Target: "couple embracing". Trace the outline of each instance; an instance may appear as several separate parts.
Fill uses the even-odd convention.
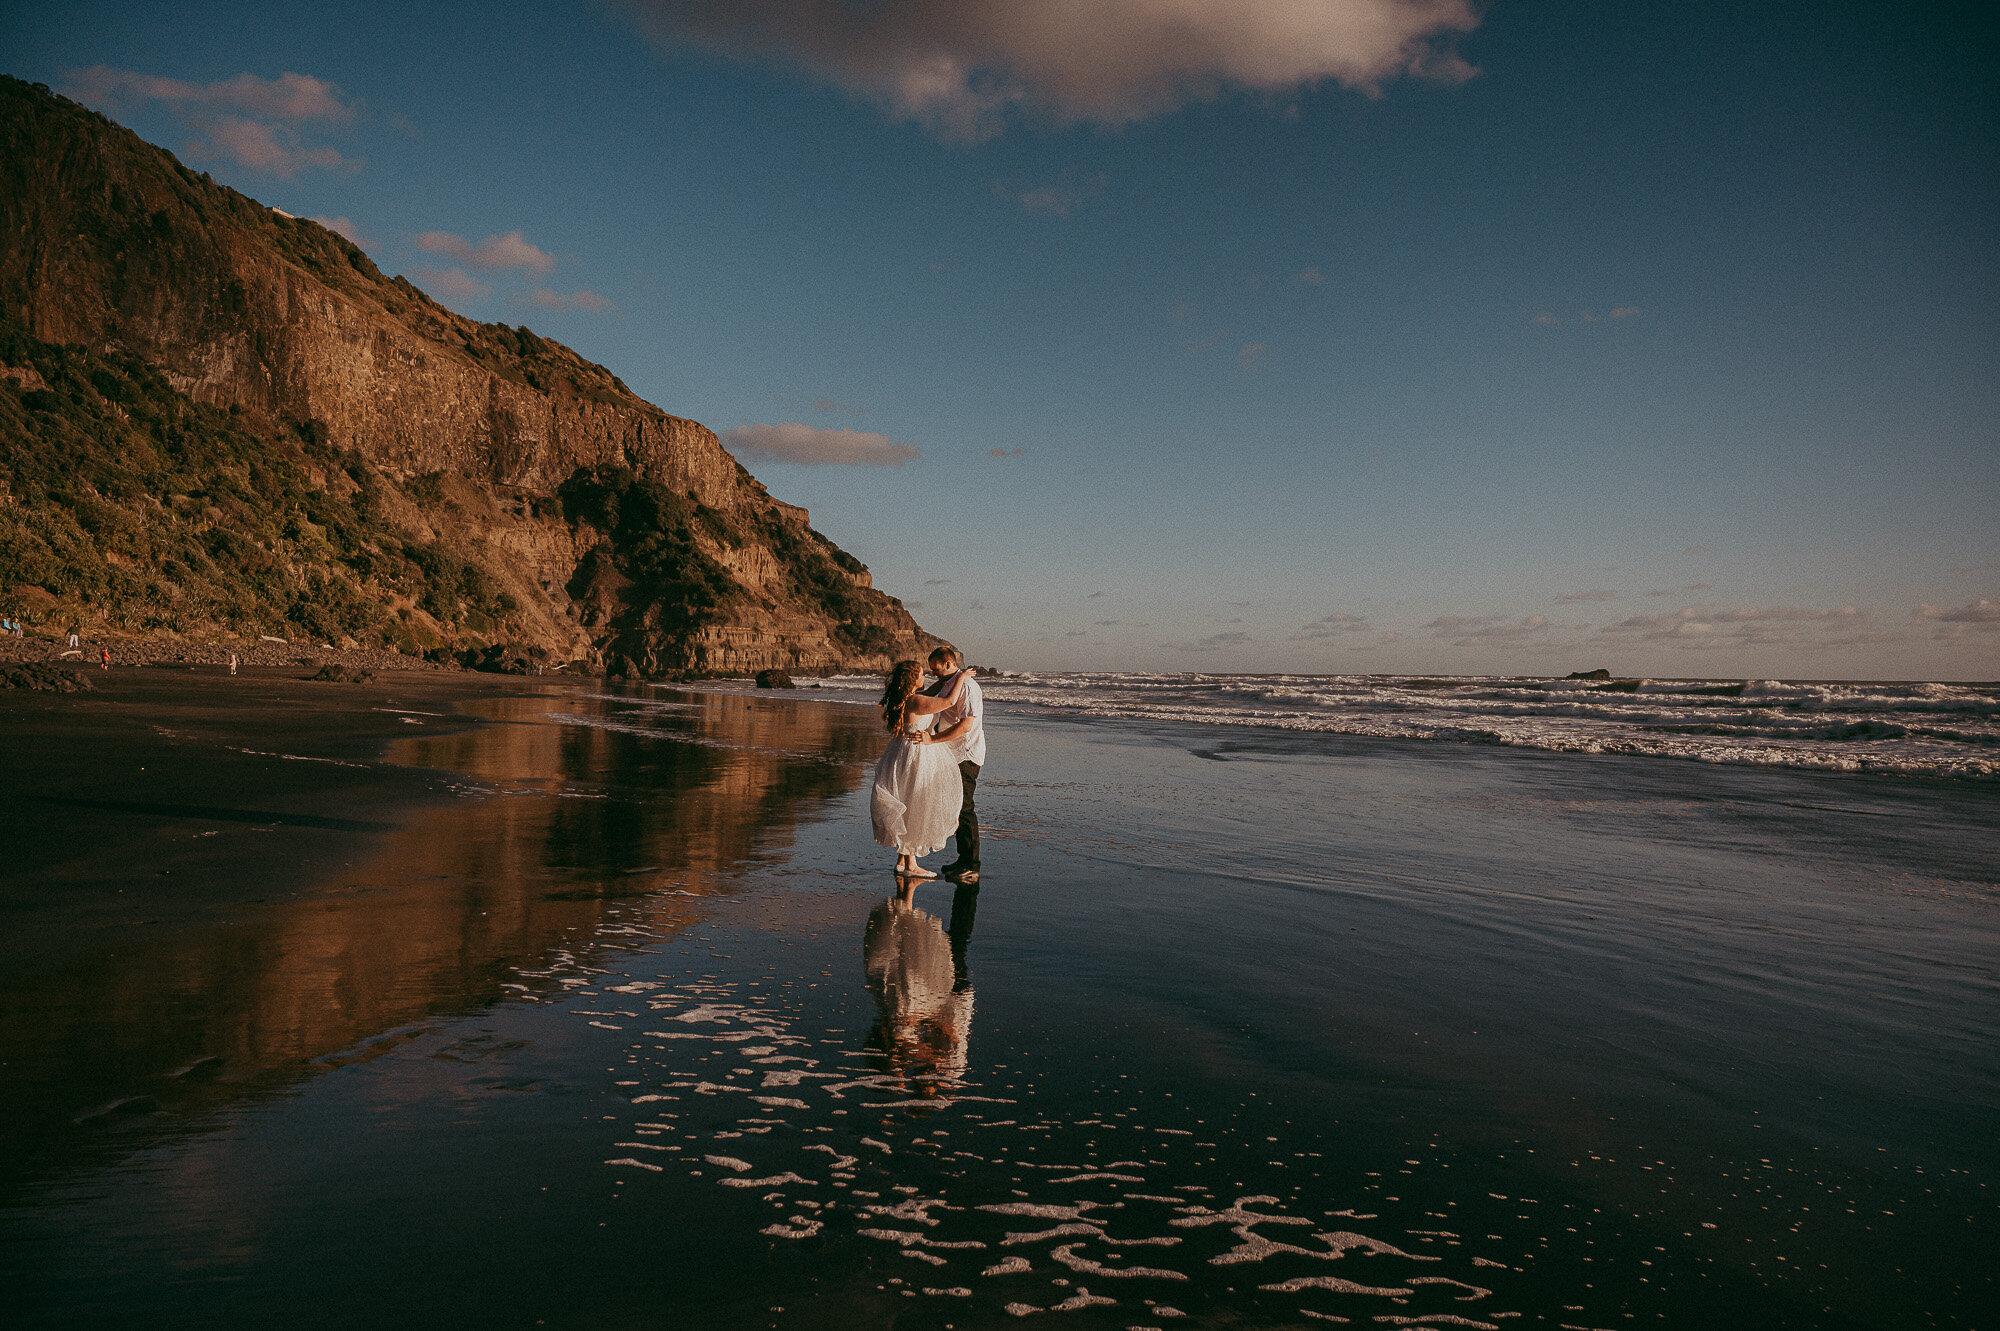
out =
[[[946,643],[931,652],[928,665],[935,682],[924,688],[925,672],[914,659],[898,662],[888,674],[881,703],[883,721],[891,737],[879,764],[871,799],[871,816],[876,843],[898,850],[896,874],[910,878],[938,877],[975,885],[979,878],[978,826],[974,800],[977,779],[986,756],[980,689],[956,649]],[[955,860],[936,872],[922,868],[917,858],[937,851],[953,836],[958,846]]]

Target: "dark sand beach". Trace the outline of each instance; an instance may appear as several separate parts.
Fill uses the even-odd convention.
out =
[[[274,668],[231,679],[200,671],[113,670],[86,695],[0,694],[9,739],[0,985],[0,1312],[12,1325],[759,1327],[1193,1326],[1974,1327],[1994,1324],[2000,1106],[2000,809],[1987,782],[1721,767],[1656,759],[991,712],[982,886],[926,883],[900,901],[865,812],[879,732],[870,710],[812,700],[427,673],[332,686]]]

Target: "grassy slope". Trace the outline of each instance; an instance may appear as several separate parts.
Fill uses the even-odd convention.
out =
[[[128,632],[275,634],[418,650],[439,640],[420,618],[391,608],[415,604],[439,625],[477,635],[494,629],[512,605],[492,593],[479,569],[435,542],[414,542],[382,519],[378,501],[386,480],[356,454],[340,454],[313,424],[272,434],[257,433],[234,414],[192,402],[141,360],[43,344],[13,325],[0,323],[0,363],[33,370],[46,386],[32,390],[16,377],[0,393],[0,587],[37,586],[61,603],[57,614],[82,616]]]

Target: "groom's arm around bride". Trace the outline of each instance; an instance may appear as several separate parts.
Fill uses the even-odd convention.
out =
[[[932,742],[949,746],[948,753],[957,763],[962,779],[963,798],[956,834],[956,851],[953,862],[939,870],[944,877],[967,883],[979,881],[979,829],[974,799],[979,773],[986,760],[982,698],[977,680],[968,679],[957,705],[939,714]],[[933,650],[929,658],[930,669],[940,678],[928,692],[941,696],[949,692],[963,662],[958,650],[946,643]]]

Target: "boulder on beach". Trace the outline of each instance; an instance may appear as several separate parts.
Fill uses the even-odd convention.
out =
[[[88,691],[94,687],[86,677],[77,671],[43,663],[0,663],[0,689],[20,689],[29,691],[64,692]]]
[[[773,668],[759,671],[755,677],[755,685],[761,689],[789,689],[797,687],[787,672]]]
[[[464,668],[485,672],[518,675],[531,675],[536,663],[545,659],[548,654],[543,648],[515,643],[496,643],[482,648],[468,648],[458,653],[456,658]]]
[[[310,678],[315,681],[361,684],[372,682],[375,678],[374,672],[368,670],[355,668],[336,663],[328,663]]]

